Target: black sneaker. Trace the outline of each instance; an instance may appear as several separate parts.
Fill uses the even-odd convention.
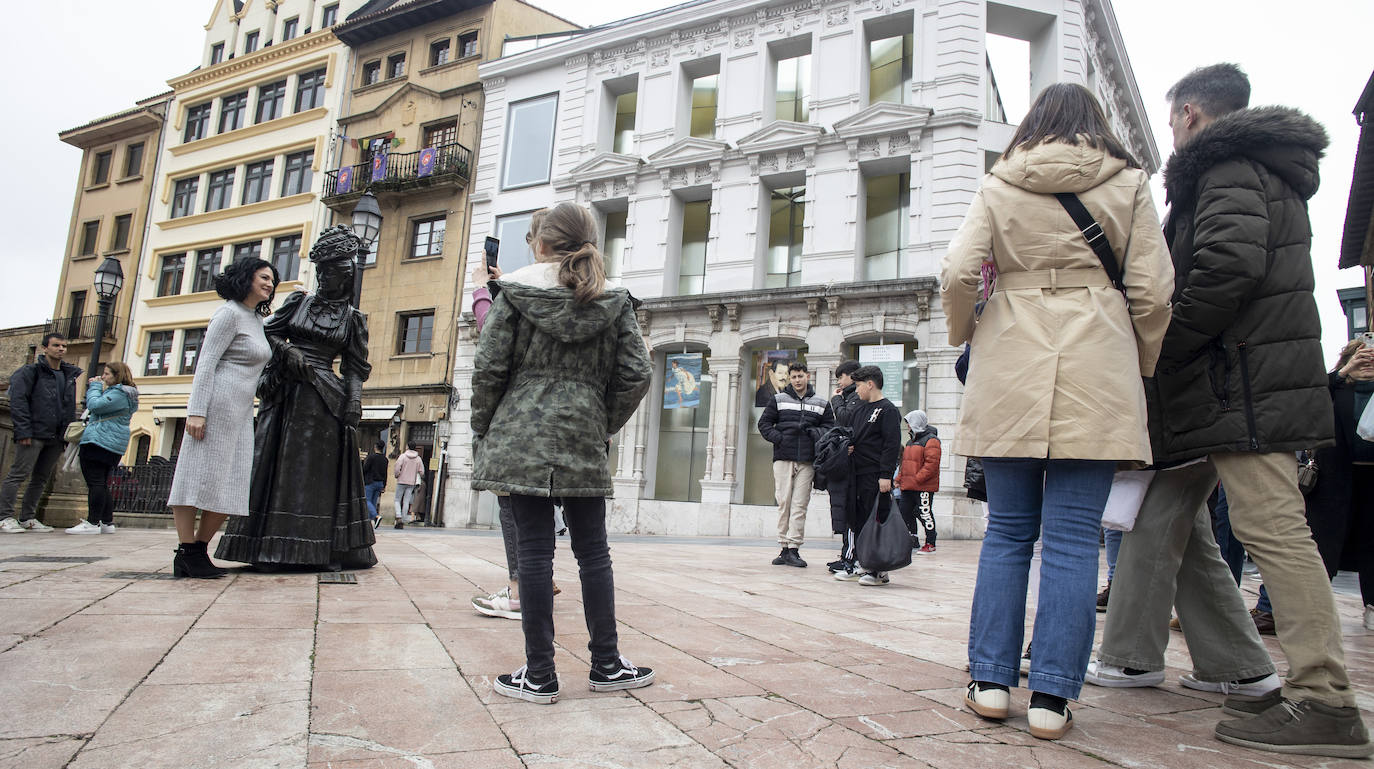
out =
[[[784,547],[780,551],[779,555],[772,560],[772,565],[787,565],[787,560],[789,549]]]
[[[784,550],[781,556],[785,564],[794,567],[804,568],[808,565],[800,556],[797,548],[789,548]]]
[[[1249,718],[1219,722],[1215,728],[1215,736],[1221,741],[1255,749],[1281,753],[1328,756],[1342,758],[1363,758],[1374,754],[1374,746],[1370,743],[1367,731],[1356,707],[1335,707],[1311,700],[1295,701],[1283,699],[1259,715]]]
[[[1111,582],[1109,581],[1105,588],[1097,595],[1096,602],[1096,612],[1106,612],[1108,609]]]
[[[842,558],[828,563],[827,568],[830,573],[835,574],[854,570],[853,569],[853,565]]]
[[[620,656],[612,670],[602,669],[594,665],[589,675],[589,686],[592,691],[601,692],[641,688],[651,685],[654,680],[654,671],[650,668],[636,668],[626,657]]]
[[[503,674],[498,676],[493,686],[496,692],[505,696],[524,700],[538,704],[553,704],[559,696],[559,683],[556,675],[549,681],[537,684],[530,681],[527,675],[527,668],[523,666],[510,674]]]

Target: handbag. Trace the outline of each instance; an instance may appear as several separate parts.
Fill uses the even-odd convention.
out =
[[[1302,494],[1307,495],[1316,487],[1319,471],[1314,452],[1309,449],[1299,453],[1299,463],[1297,471],[1298,486]],[[1306,454],[1305,461],[1302,455]]]
[[[89,417],[89,411],[84,411],[80,419],[70,422],[66,428],[64,435],[64,439],[66,443],[76,444],[80,442],[84,433]]]
[[[1142,471],[1120,471],[1114,474],[1111,489],[1105,507],[1101,524],[1103,528],[1125,532],[1131,532],[1147,491],[1155,473],[1152,469]]]
[[[884,494],[879,494],[855,545],[855,558],[865,570],[882,572],[900,569],[912,563],[912,551],[910,533],[901,515],[896,513],[888,495],[888,512],[885,521],[879,513]]]

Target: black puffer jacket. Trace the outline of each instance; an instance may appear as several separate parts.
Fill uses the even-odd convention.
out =
[[[773,461],[813,462],[815,454],[815,439],[814,428],[826,429],[834,425],[834,418],[829,403],[816,395],[814,389],[810,385],[800,399],[790,385],[774,395],[766,405],[758,423],[760,434],[773,445]]]
[[[64,362],[55,371],[44,361],[24,365],[11,375],[9,392],[15,440],[27,439],[50,440],[63,438],[68,424],[74,419],[76,407],[75,384],[83,371],[80,367]]]
[[[1289,108],[1267,107],[1235,111],[1217,119],[1168,160],[1163,177],[1171,210],[1164,229],[1177,275],[1171,323],[1164,341],[1155,381],[1147,383],[1155,461],[1160,462],[1231,451],[1278,452],[1328,445],[1333,438],[1333,422],[1321,347],[1310,250],[1311,232],[1306,203],[1319,187],[1318,162],[1328,142],[1324,129],[1309,117]]]

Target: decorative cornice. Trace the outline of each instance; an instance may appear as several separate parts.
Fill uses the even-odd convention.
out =
[[[195,70],[181,77],[169,79],[166,83],[178,92],[193,89],[220,79],[257,69],[280,60],[337,44],[342,45],[330,29],[325,29],[213,65]]]

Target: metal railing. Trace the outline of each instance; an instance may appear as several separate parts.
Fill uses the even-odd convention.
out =
[[[87,315],[48,319],[45,328],[45,333],[60,333],[70,341],[83,340],[90,340],[94,338],[98,315]],[[114,340],[116,331],[122,326],[123,319],[116,317],[109,317],[107,323],[104,334],[106,340]]]
[[[471,150],[457,142],[434,147],[434,158],[432,167],[421,177],[421,156],[426,150],[404,153],[388,153],[385,174],[381,179],[374,181],[371,161],[348,166],[350,173],[345,175],[347,183],[346,189],[340,190],[340,176],[343,168],[325,172],[324,198],[353,194],[360,194],[369,187],[373,190],[401,190],[451,180],[455,177],[465,182],[470,179]]]
[[[171,514],[167,505],[176,461],[154,456],[148,463],[129,467],[122,465],[116,466],[109,476],[108,487],[114,501],[115,512],[154,514]]]

